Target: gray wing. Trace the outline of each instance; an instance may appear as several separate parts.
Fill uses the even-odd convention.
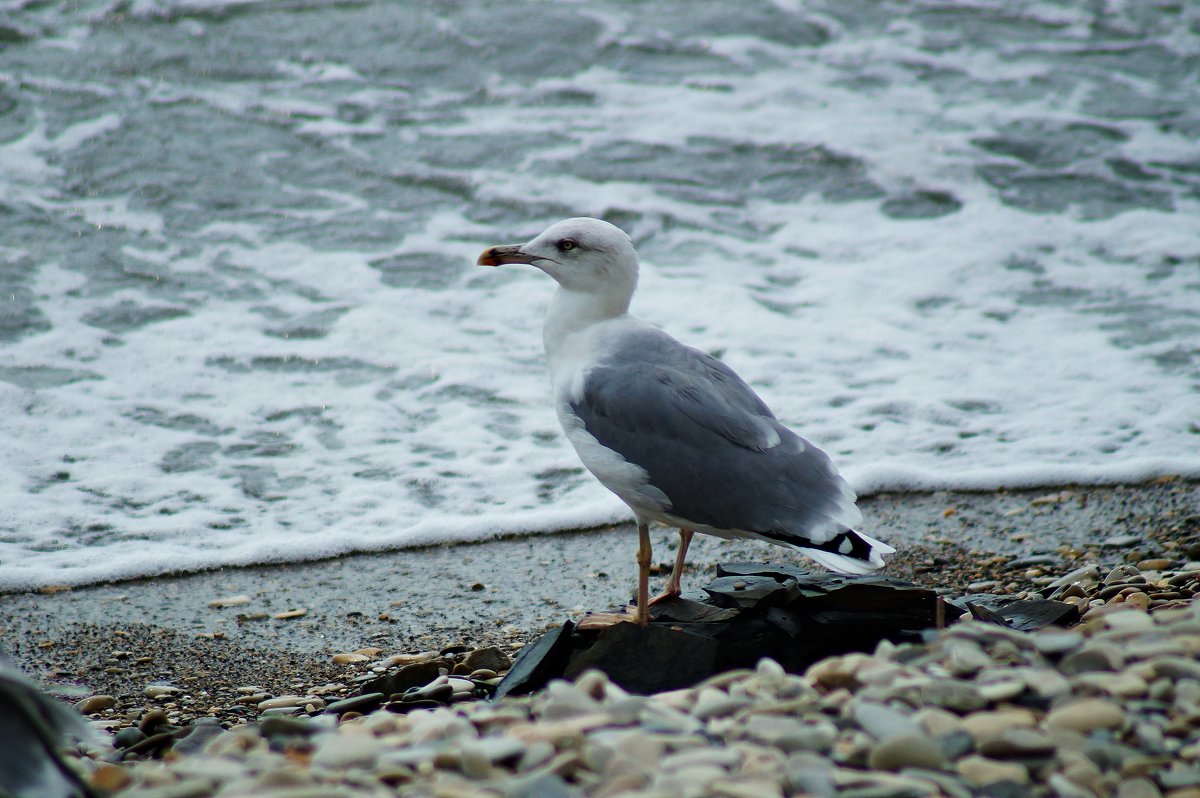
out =
[[[854,517],[853,496],[824,453],[780,424],[759,397],[726,365],[665,335],[635,335],[586,375],[580,397],[570,404],[588,432],[602,444],[648,472],[651,484],[668,496],[671,515],[713,528],[744,530],[798,545],[824,542],[846,527],[844,519]]]

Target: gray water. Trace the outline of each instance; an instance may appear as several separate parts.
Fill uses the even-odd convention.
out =
[[[1116,480],[1169,471],[1200,472],[1200,242],[1200,6],[1191,3],[563,2],[2,2],[0,29],[0,429],[8,443],[0,479],[0,588],[80,581],[594,523],[623,517],[562,444],[546,401],[537,325],[548,288],[531,273],[476,274],[473,254],[486,244],[524,240],[557,218],[597,214],[630,230],[648,266],[639,311],[676,334],[731,360],[788,420],[827,447],[859,490]]]

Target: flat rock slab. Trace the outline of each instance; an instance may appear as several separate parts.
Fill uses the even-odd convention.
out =
[[[939,625],[939,600],[934,591],[888,577],[812,573],[790,566],[759,563],[732,563],[719,566],[717,578],[698,591],[653,605],[651,623],[644,627],[620,622],[603,628],[580,630],[568,622],[526,647],[497,689],[496,696],[530,694],[555,678],[573,678],[589,669],[599,669],[630,692],[646,694],[691,686],[712,675],[734,668],[751,667],[768,656],[790,671],[799,672],[826,656],[872,650],[883,639],[897,643],[921,640],[922,631]]]

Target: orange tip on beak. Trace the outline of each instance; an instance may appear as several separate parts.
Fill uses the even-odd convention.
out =
[[[492,247],[484,251],[477,259],[477,265],[484,266],[497,266],[516,263],[529,264],[535,259],[520,251],[520,245],[501,245]]]

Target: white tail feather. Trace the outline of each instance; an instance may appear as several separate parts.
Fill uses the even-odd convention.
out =
[[[852,532],[871,546],[868,559],[864,560],[826,551],[808,548],[800,548],[802,552],[821,566],[838,573],[854,575],[866,575],[881,569],[885,564],[883,555],[895,553],[894,547],[858,532]]]

